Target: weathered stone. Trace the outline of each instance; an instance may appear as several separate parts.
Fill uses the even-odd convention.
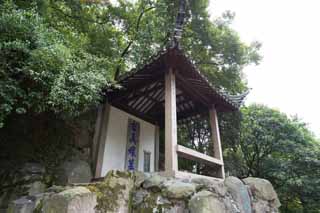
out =
[[[21,170],[22,173],[25,174],[39,174],[41,175],[45,173],[45,169],[41,164],[37,163],[25,163],[22,169]]]
[[[153,175],[149,178],[148,178],[144,181],[142,185],[143,185],[143,188],[147,189],[151,189],[155,191],[160,191],[163,183],[168,180],[168,178],[155,174]]]
[[[140,190],[142,189],[135,191],[133,194],[133,205],[137,206],[138,205],[143,202],[144,198],[149,194],[146,190]]]
[[[74,160],[64,162],[63,164],[59,166],[57,173],[58,177],[58,181],[57,182],[62,185],[66,185],[72,183],[87,183],[91,181],[92,177],[91,169],[89,164],[85,161],[76,159],[72,159]]]
[[[45,175],[45,169],[41,164],[37,163],[25,163],[18,173],[15,177],[14,182],[21,182],[21,181],[26,182],[30,182],[41,181],[43,178],[44,173]]]
[[[151,192],[145,197],[143,202],[141,202],[138,206],[134,206],[133,211],[135,213],[150,213],[154,212],[173,213],[189,213],[188,209],[186,208],[185,201],[181,200],[172,200],[172,202],[171,202],[165,197],[159,193],[157,192]]]
[[[251,191],[254,198],[269,201],[271,206],[275,208],[279,208],[281,205],[277,195],[272,185],[269,181],[264,179],[258,178],[248,177],[250,178],[245,178],[243,181],[249,186]]]
[[[227,194],[226,195],[223,200],[224,200],[224,203],[226,208],[228,212],[229,213],[243,213],[240,210],[239,205],[232,197],[231,195]]]
[[[135,185],[136,187],[140,187],[145,180],[151,177],[151,174],[150,173],[146,173],[137,171],[135,172],[134,173]]]
[[[11,201],[12,201],[18,198],[18,196],[14,189],[8,189],[10,190],[6,189],[8,190],[2,191],[2,194],[0,196],[0,208],[2,209],[6,209],[8,206],[10,202]]]
[[[70,186],[60,186],[54,185],[52,186],[45,191],[49,192],[58,193],[68,189],[72,189],[71,188]]]
[[[178,202],[174,204],[174,206],[167,208],[165,208],[163,212],[166,213],[189,213],[188,209],[186,207],[184,202]]]
[[[156,205],[165,206],[166,205],[170,205],[171,203],[168,199],[163,197],[164,196],[157,196],[156,203]]]
[[[79,127],[82,128],[82,131],[77,132],[74,136],[74,141],[77,147],[81,147],[81,148],[89,146],[92,138],[91,138],[92,136],[88,130],[84,127]]]
[[[34,198],[25,196],[13,201],[9,204],[8,213],[32,213],[35,208],[35,200]]]
[[[1,191],[0,200],[0,208],[7,208],[11,201],[18,200],[21,196],[28,195],[32,195],[44,192],[46,186],[42,182],[44,178],[45,169],[41,164],[35,163],[26,163],[21,167],[16,170],[12,171],[7,171],[10,172],[5,175],[9,177],[3,184],[5,190]]]
[[[69,189],[53,195],[43,200],[43,212],[46,213],[94,213],[95,211],[95,207],[97,203],[96,200],[96,195],[86,188],[84,187],[74,187],[76,188]]]
[[[42,210],[43,205],[43,201],[48,198],[52,195],[54,194],[51,192],[46,192],[44,193],[37,194],[32,196],[35,203],[35,208],[34,212],[43,212],[43,208]]]
[[[206,178],[192,178],[191,181],[193,183],[199,184],[204,186],[206,187],[211,185],[212,183],[212,181]]]
[[[79,147],[80,148],[89,147],[92,142],[97,114],[97,110],[96,109],[92,109],[78,116],[76,117],[78,118],[73,119],[73,126],[80,131],[73,131],[73,139],[75,146]]]
[[[113,213],[124,212],[129,212],[132,203],[131,202],[134,185],[134,176],[131,172],[111,171],[107,175],[103,182],[96,184],[95,188],[101,196],[99,196],[97,209],[103,212]]]
[[[268,201],[260,200],[256,200],[258,201],[254,201],[253,204],[253,212],[256,213],[267,213],[271,212],[271,210],[268,204]]]
[[[162,193],[169,198],[180,199],[190,197],[196,191],[196,187],[195,184],[182,182],[178,180],[171,180],[164,182],[163,185]]]
[[[227,210],[224,204],[224,202],[217,197],[211,192],[207,191],[200,191],[193,196],[189,202],[189,207],[190,213],[227,213]]]
[[[272,196],[265,196],[266,191],[265,186],[251,184],[245,185],[240,179],[233,177],[228,177],[225,182],[199,178],[195,179],[185,179],[183,180],[163,177],[155,174],[150,177],[141,173],[122,172],[120,171],[110,171],[107,175],[104,181],[90,184],[85,187],[81,186],[54,186],[48,189],[49,192],[21,198],[11,203],[9,213],[21,212],[26,213],[32,212],[57,213],[92,212],[124,213],[128,212],[139,213],[162,212],[167,213],[232,213],[277,213],[278,209]],[[262,179],[253,182],[256,184]],[[247,180],[248,184],[253,181]],[[254,193],[251,196],[251,189]],[[263,180],[263,184],[267,185]]]
[[[28,194],[31,195],[35,195],[41,193],[43,193],[45,191],[46,187],[46,185],[40,181],[36,181],[28,185],[29,189],[28,190]]]
[[[211,191],[215,193],[217,193],[222,196],[225,196],[226,192],[223,181],[217,180],[210,180],[207,178],[194,178],[190,181],[193,183],[194,183],[198,184],[197,188],[200,189],[205,189]]]
[[[227,188],[227,191],[231,194],[233,198],[238,204],[238,206],[241,212],[246,213],[250,213],[252,212],[251,205],[251,201],[247,188],[241,180],[235,177],[230,176],[225,179],[225,184]]]

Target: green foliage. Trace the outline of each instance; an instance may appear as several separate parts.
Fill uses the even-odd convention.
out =
[[[122,0],[116,4],[112,4],[107,1],[97,1],[91,2],[75,0],[34,0],[30,1],[12,0],[5,0],[0,7],[0,99],[0,127],[4,125],[5,118],[11,114],[35,113],[52,111],[63,116],[73,116],[85,111],[102,99],[100,91],[114,84],[114,77],[143,62],[158,51],[164,48],[172,32],[178,7],[178,1],[152,1],[140,0],[135,2]],[[210,21],[206,9],[209,1],[190,1],[187,23],[185,27],[182,46],[186,53],[190,55],[202,70],[216,86],[227,89],[234,93],[242,91],[246,88],[246,83],[242,79],[242,69],[245,65],[259,61],[260,57],[257,53],[260,44],[249,46],[241,42],[236,32],[230,29],[229,25],[233,17],[231,13],[227,13],[220,19]]]
[[[205,116],[199,117],[188,120],[178,126],[178,140],[179,144],[197,151],[201,153],[206,154],[211,156],[213,155],[213,151],[210,126],[208,118]],[[179,164],[180,170],[186,170],[198,174],[202,174],[206,173],[207,166],[201,163],[194,162],[186,159],[179,159]]]
[[[91,54],[85,50],[81,43],[81,37],[79,38],[80,44],[76,45],[72,39],[68,39],[66,35],[57,30],[46,23],[44,18],[39,15],[34,8],[27,10],[18,8],[11,2],[7,2],[1,5],[0,26],[0,117],[0,123],[2,127],[4,120],[11,113],[42,112],[51,111],[65,115],[76,115],[99,101],[101,97],[99,95],[102,87],[106,86],[111,82],[110,69],[113,67],[107,59]]]
[[[39,131],[30,130],[33,126],[23,117],[24,113],[37,120],[37,114],[55,115],[49,118],[59,122],[63,118],[77,115],[96,105],[102,98],[101,93],[105,87],[116,86],[114,80],[115,76],[124,73],[131,68],[141,64],[152,55],[165,47],[174,27],[179,0],[121,0],[116,4],[101,0],[94,1],[76,0],[3,0],[0,6],[0,128],[8,122],[9,128],[15,125],[15,117],[27,122],[21,128],[26,141],[31,142],[48,141],[49,135],[38,135],[39,132],[46,133],[46,125]],[[303,123],[297,119],[292,119],[277,111],[263,106],[255,105],[243,109],[241,114],[220,114],[219,116],[226,168],[230,173],[241,177],[250,176],[259,176],[271,180],[276,187],[281,199],[284,212],[297,212],[302,211],[319,212],[319,161],[320,151],[319,144]],[[189,0],[187,7],[187,18],[181,42],[181,46],[185,52],[216,87],[235,93],[246,91],[247,87],[242,70],[246,65],[259,63],[261,57],[258,53],[261,43],[255,42],[249,45],[242,42],[237,33],[229,27],[235,15],[228,10],[222,17],[211,20],[207,10],[209,0]],[[204,153],[210,154],[210,134],[208,121],[199,119],[180,128],[179,141],[185,145]],[[48,150],[46,144],[31,152],[26,152],[19,143],[22,154],[29,154],[44,162],[50,168],[57,164],[49,160],[56,152],[49,152],[60,146],[58,142]],[[199,173],[205,172],[206,168],[185,162],[184,167]],[[1,147],[18,145],[17,143],[1,143]],[[12,136],[17,134],[13,131],[2,135]],[[3,152],[1,157],[6,158],[8,153]],[[3,141],[12,141],[11,139],[2,137]]]
[[[219,124],[224,154],[225,169],[227,174],[236,176],[243,178],[250,176],[264,178],[270,180],[276,189],[282,204],[281,210],[284,212],[319,212],[320,170],[320,144],[302,121],[294,117],[290,118],[277,110],[260,105],[251,105],[241,109],[241,113],[236,112],[232,113],[223,113],[219,114]],[[188,147],[203,153],[210,155],[212,150],[210,127],[205,117],[198,119],[193,119],[186,123],[179,126],[178,142]],[[179,159],[179,166],[181,170],[186,170],[200,174],[213,174],[213,169],[193,161]]]
[[[318,212],[320,208],[319,202],[320,153],[320,144],[301,121],[296,118],[289,118],[284,114],[274,109],[259,105],[251,105],[242,109],[241,129],[240,140],[236,143],[228,144],[228,147],[224,151],[226,161],[231,161],[225,164],[231,166],[228,168],[231,173],[240,177],[253,176],[265,178],[271,181],[275,187],[279,195],[282,205],[281,209],[285,212],[303,212]]]

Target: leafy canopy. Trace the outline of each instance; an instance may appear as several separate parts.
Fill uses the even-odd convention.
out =
[[[308,129],[305,123],[295,117],[290,118],[277,110],[261,105],[251,105],[242,109],[241,132],[239,144],[231,144],[233,148],[225,149],[227,155],[226,160],[234,159],[229,164],[242,169],[230,171],[239,173],[233,175],[236,175],[244,177],[249,176],[253,176],[265,178],[271,181],[275,187],[281,200],[283,212],[316,212],[320,209],[319,202],[319,189],[320,184],[319,180],[320,174],[320,143]]]
[[[4,125],[5,119],[12,114],[48,112],[54,112],[61,116],[73,116],[83,112],[95,105],[102,99],[101,92],[105,88],[115,84],[115,75],[121,74],[142,63],[149,57],[165,47],[174,27],[174,22],[178,7],[178,1],[161,0],[157,1],[143,0],[133,1],[119,0],[115,5],[107,1],[52,0],[33,0],[29,1],[15,0],[5,0],[0,6],[0,126]],[[182,41],[182,46],[185,51],[217,87],[224,88],[234,93],[240,92],[246,89],[246,83],[243,78],[242,69],[245,65],[258,62],[260,58],[257,52],[260,44],[246,45],[240,40],[237,34],[229,26],[233,16],[229,13],[220,18],[211,21],[207,11],[208,1],[195,1],[190,1],[187,9],[188,13]]]
[[[1,6],[0,27],[0,122],[3,126],[3,120],[11,113],[25,113],[26,111],[37,112],[53,111],[59,113],[63,112],[71,115],[85,109],[88,105],[98,101],[101,88],[109,83],[112,67],[111,62],[106,58],[91,54],[84,49],[85,39],[76,34],[72,35],[77,38],[78,44],[74,43],[62,33],[49,25],[34,9],[26,10],[20,9],[11,3],[6,3]]]

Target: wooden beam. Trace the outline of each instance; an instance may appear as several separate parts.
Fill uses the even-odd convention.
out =
[[[180,97],[184,97],[183,93],[181,94],[176,94],[176,99],[177,101]],[[165,99],[164,99],[160,101],[160,103],[164,103],[165,101]]]
[[[210,122],[212,139],[214,151],[214,157],[222,161],[223,162],[222,148],[221,145],[220,135],[218,121],[217,112],[214,106],[212,106],[209,112]],[[219,177],[224,179],[225,178],[225,174],[224,167],[223,165],[218,173]]]
[[[139,96],[137,96],[137,97],[133,103],[131,105],[132,108],[137,108],[140,104],[145,102],[146,101],[146,97],[141,95]],[[156,84],[151,85],[153,84],[149,85],[146,89],[146,90],[150,90],[149,89],[154,87]],[[131,100],[125,99],[124,101],[129,103],[130,101]]]
[[[213,165],[212,164],[221,166],[223,165],[223,161],[220,160],[207,155],[196,151],[189,148],[185,147],[181,145],[177,145],[177,151],[178,155],[184,158],[202,163],[209,165]]]
[[[151,103],[147,104],[146,104],[141,108],[141,112],[146,112],[147,110],[145,109],[148,109],[151,105],[151,107],[156,104],[159,104],[159,100],[158,97],[162,92],[163,91],[161,88],[160,90],[154,91],[153,90],[152,94],[148,94],[150,95],[146,97],[150,97]]]
[[[155,106],[160,106],[158,105],[162,106],[163,109],[162,102],[160,102],[158,101],[156,104],[149,106],[143,111],[146,113],[147,113]],[[159,100],[164,96],[165,91],[164,90],[164,89],[161,89],[159,93],[153,97],[156,99]]]
[[[180,88],[180,86],[184,93],[185,93],[193,99],[196,100],[201,103],[207,106],[211,106],[211,104],[209,100],[204,97],[201,93],[191,87],[190,88],[191,83],[184,79],[184,77],[177,73],[176,75],[177,77],[179,89]]]
[[[161,90],[154,90],[150,93],[147,96],[146,94],[147,99],[148,97],[150,101],[149,102],[144,104],[139,111],[144,112],[145,112],[145,108],[146,110],[150,105],[152,106],[159,103],[159,99],[156,97],[160,94],[158,93],[161,93],[163,89],[159,89]]]
[[[149,98],[153,98],[148,94],[154,91],[162,88],[163,87],[162,83],[155,83],[154,85],[156,86],[149,88],[151,87],[148,87],[144,90],[139,90],[133,93],[133,95],[128,97],[127,99],[126,97],[126,101],[129,102],[141,96],[145,96]]]
[[[131,94],[132,94],[133,91],[135,91],[139,90],[143,88],[147,85],[149,85],[153,83],[158,82],[160,77],[163,76],[163,71],[157,71],[159,72],[155,72],[151,79],[141,80],[131,85],[125,86],[121,89],[108,93],[108,97],[111,103],[119,101]]]
[[[165,99],[160,101],[159,102],[155,107],[152,107],[152,108],[148,110],[149,114],[154,116],[157,117],[164,116],[164,112],[163,108],[164,108],[163,106],[165,102]],[[182,96],[184,95],[176,95],[176,99],[177,99]],[[160,94],[163,95],[165,94]],[[165,92],[164,90],[163,92]]]
[[[156,124],[156,119],[154,119],[154,118],[147,115],[143,113],[138,112],[132,108],[128,106],[116,103],[111,105],[113,106],[128,113],[133,115],[143,120],[152,124]]]
[[[176,102],[176,87],[175,74],[174,74],[172,69],[170,68],[168,72],[166,72],[165,77],[165,170],[168,171],[177,171],[178,169],[178,158],[176,150],[177,140],[177,125]]]

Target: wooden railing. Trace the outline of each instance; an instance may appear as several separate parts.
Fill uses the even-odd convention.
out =
[[[223,166],[223,161],[222,161],[218,159],[207,155],[196,151],[181,145],[177,145],[176,150],[178,155],[182,157],[187,159],[192,160],[209,165],[213,165],[212,164],[216,165]]]

